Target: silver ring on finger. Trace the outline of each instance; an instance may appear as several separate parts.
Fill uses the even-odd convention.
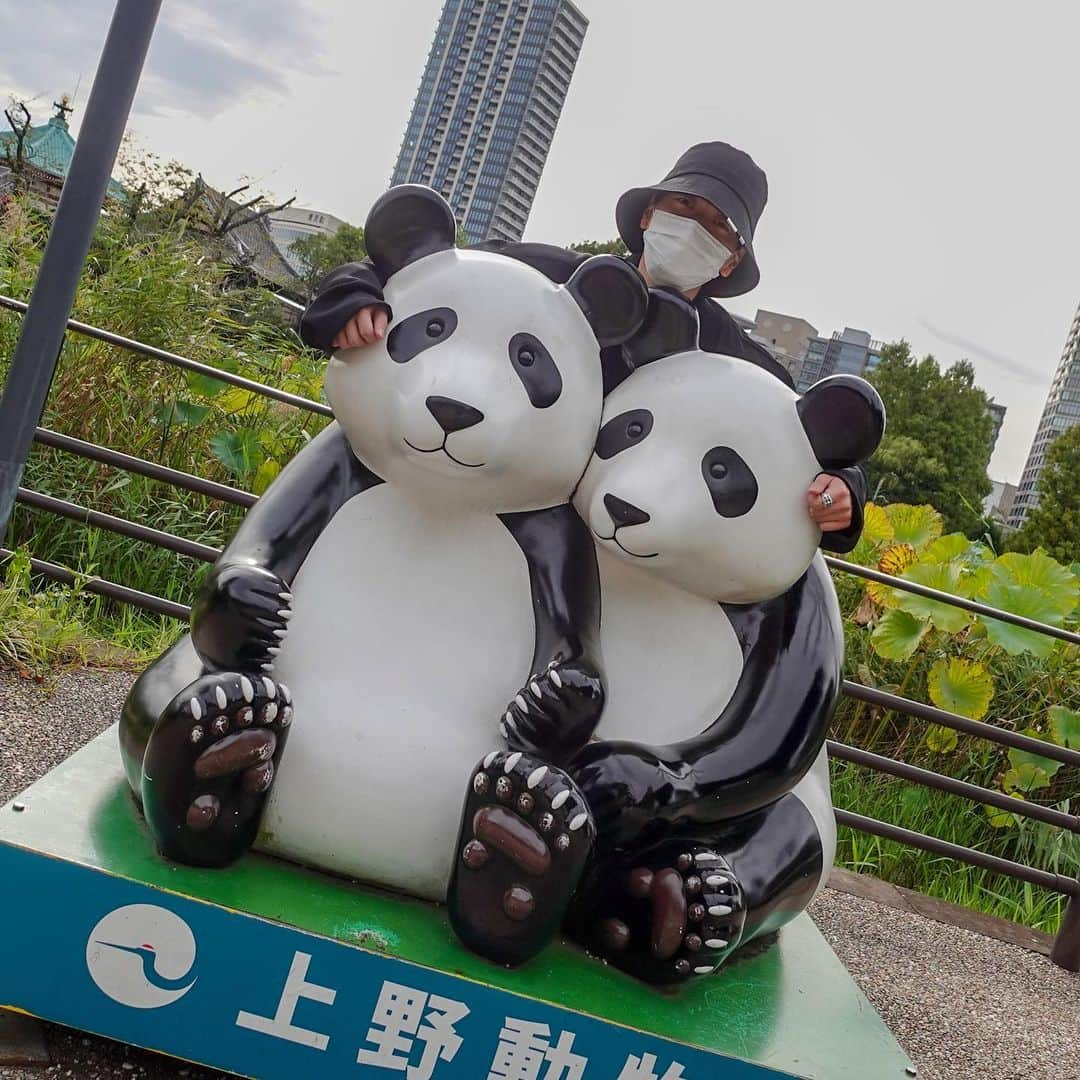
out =
[[[834,500],[831,494],[827,491],[821,493],[820,497],[821,503],[824,508],[828,508],[833,505]]]

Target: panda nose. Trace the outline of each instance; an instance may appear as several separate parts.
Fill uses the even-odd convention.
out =
[[[604,499],[605,506],[614,524],[619,527],[643,524],[650,520],[650,515],[637,507],[611,494],[605,494]]]
[[[426,400],[426,406],[447,435],[476,425],[484,419],[484,413],[460,401],[440,396],[429,396]]]

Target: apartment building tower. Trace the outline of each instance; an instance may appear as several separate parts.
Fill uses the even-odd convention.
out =
[[[493,238],[515,241],[522,237],[589,22],[570,0],[445,0],[393,175],[392,183],[423,183],[446,196],[469,242]]]
[[[1038,504],[1037,481],[1045,461],[1046,451],[1055,438],[1080,422],[1080,307],[1078,307],[1071,326],[1027,460],[1010,512],[1008,524],[1012,528],[1022,527],[1029,512]]]

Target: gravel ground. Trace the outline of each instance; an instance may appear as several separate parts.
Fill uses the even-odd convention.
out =
[[[919,1068],[920,1080],[1080,1080],[1080,978],[1055,967],[1040,955],[966,931],[828,889],[816,901],[811,912],[828,941]],[[113,722],[133,677],[130,673],[89,669],[65,674],[44,686],[0,667],[0,803],[5,802]],[[0,1067],[0,1080],[41,1080],[58,1076],[78,1080],[174,1080],[212,1080],[226,1075],[52,1025],[43,1025],[53,1065],[46,1068]]]

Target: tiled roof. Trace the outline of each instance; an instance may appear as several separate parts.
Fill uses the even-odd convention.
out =
[[[267,218],[255,216],[259,212],[242,210],[239,203],[206,184],[200,177],[196,182],[197,198],[206,211],[207,224],[220,221],[232,212],[242,223],[229,228],[223,235],[218,235],[218,243],[225,258],[236,264],[250,266],[259,277],[288,292],[294,292],[300,279],[281,253],[271,235]],[[213,235],[216,230],[211,226],[205,230]]]
[[[66,120],[62,114],[56,114],[45,124],[30,128],[24,147],[25,160],[42,171],[63,179],[68,176],[76,140],[71,136]],[[14,132],[0,132],[0,159],[6,159],[15,152],[16,136]],[[122,186],[114,180],[110,180],[107,191],[109,197],[123,200],[125,196]]]

